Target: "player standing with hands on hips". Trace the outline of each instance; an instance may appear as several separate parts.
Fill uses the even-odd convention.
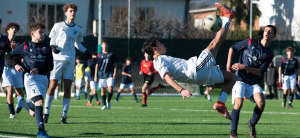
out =
[[[51,39],[50,43],[53,53],[54,63],[54,67],[51,73],[50,78],[50,85],[47,92],[45,104],[44,117],[44,122],[47,123],[49,117],[51,104],[53,100],[55,88],[57,85],[61,72],[63,73],[64,89],[63,104],[63,108],[61,118],[61,124],[66,124],[67,115],[69,107],[71,95],[71,85],[74,80],[74,76],[75,56],[76,55],[75,51],[75,47],[80,51],[86,54],[87,59],[91,59],[91,53],[80,43],[84,41],[83,40],[82,28],[74,22],[76,15],[77,9],[77,5],[71,3],[64,6],[63,10],[67,18],[66,20],[55,24],[51,31],[49,36]]]

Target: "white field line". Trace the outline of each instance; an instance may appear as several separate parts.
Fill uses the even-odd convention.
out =
[[[120,107],[112,107],[112,109],[130,110],[161,110],[178,111],[184,111],[201,112],[216,112],[213,110],[203,110],[187,109],[175,109],[159,108],[136,108]],[[300,113],[300,112],[262,112],[265,114],[284,114],[299,115]],[[102,108],[102,106],[71,106],[69,107],[82,108]],[[252,114],[254,112],[252,111],[241,111],[240,113]],[[62,105],[50,105],[53,107],[62,107]],[[1,105],[7,105],[5,104],[0,104]],[[230,110],[229,112],[231,112]]]
[[[30,138],[28,137],[22,137],[10,136],[0,135],[0,137],[15,138]]]

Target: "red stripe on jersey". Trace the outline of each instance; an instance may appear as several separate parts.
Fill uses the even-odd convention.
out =
[[[283,63],[285,63],[285,59],[283,58],[282,57]]]
[[[252,38],[250,38],[248,42],[248,45],[250,45],[252,40]]]
[[[24,51],[26,48],[26,42],[24,42]]]
[[[10,44],[9,43],[9,39],[7,37],[6,45]]]
[[[268,56],[266,57],[268,58],[274,55],[273,53]]]
[[[97,54],[98,58],[100,58],[100,54],[99,53]]]
[[[49,52],[51,48],[51,46],[49,46],[47,52]]]

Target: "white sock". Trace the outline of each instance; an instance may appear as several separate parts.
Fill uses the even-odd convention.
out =
[[[62,116],[67,117],[68,109],[69,109],[70,99],[64,98],[63,99],[63,107]]]
[[[46,94],[45,106],[45,110],[44,113],[46,114],[50,114],[50,109],[54,96],[50,96]]]
[[[80,90],[76,89],[76,96],[79,97],[80,95]]]
[[[208,95],[207,97],[210,102],[211,99],[211,95]]]
[[[59,92],[56,88],[55,90],[54,99],[57,99],[58,95],[58,91]]]
[[[222,91],[220,95],[219,97],[218,95],[218,101],[223,102],[225,105],[228,95],[227,93]]]
[[[231,19],[228,17],[223,17],[222,24],[222,28],[230,29],[229,28],[231,22]]]

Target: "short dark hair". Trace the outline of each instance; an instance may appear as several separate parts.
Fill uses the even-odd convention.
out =
[[[92,55],[96,55],[96,57],[98,53],[97,52],[93,52]]]
[[[2,19],[0,17],[0,25],[2,23]]]
[[[286,48],[286,52],[290,51],[294,52],[294,48],[290,46]]]
[[[156,37],[151,37],[145,41],[143,45],[142,51],[150,55],[154,55],[153,47],[157,47],[156,42],[160,40]]]
[[[76,60],[79,59],[80,61],[80,56],[76,56]]]
[[[68,4],[63,7],[63,11],[66,12],[67,12],[69,8],[71,8],[75,10],[77,13],[77,5],[73,3],[70,3]]]
[[[108,40],[107,39],[103,39],[101,43],[101,44],[104,43],[108,44]]]
[[[39,29],[45,29],[45,25],[40,23],[32,23],[29,28],[29,31],[30,33]]]
[[[129,60],[131,61],[131,57],[128,57],[127,56],[126,61]]]
[[[269,27],[273,29],[274,33],[275,36],[277,32],[277,31],[275,26],[271,25],[267,25],[266,27]]]
[[[15,27],[17,31],[18,32],[20,28],[19,24],[15,23],[11,22],[13,23],[9,23],[6,27],[5,29],[5,33],[7,33],[7,32],[10,28]]]

